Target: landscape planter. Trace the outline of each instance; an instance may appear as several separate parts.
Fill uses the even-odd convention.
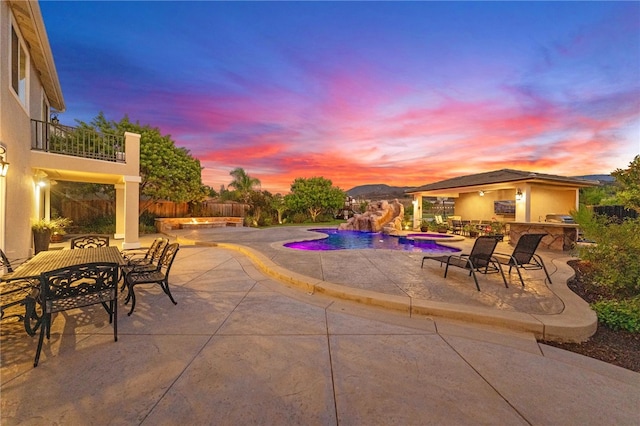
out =
[[[45,230],[47,231],[34,232],[34,250],[36,254],[42,251],[46,251],[49,249],[49,245],[51,240],[51,230]]]
[[[64,235],[58,233],[54,233],[51,235],[50,242],[53,243],[59,243],[64,241]]]

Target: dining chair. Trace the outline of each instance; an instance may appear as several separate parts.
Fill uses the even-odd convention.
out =
[[[153,242],[149,248],[145,251],[141,251],[140,249],[126,250],[122,253],[126,263],[122,268],[122,271],[124,275],[131,271],[136,270],[140,271],[145,270],[155,270],[170,240],[158,236]],[[121,291],[125,290],[126,284],[126,280],[123,280]]]
[[[128,294],[125,300],[125,304],[132,302],[131,310],[128,313],[129,317],[133,312],[135,308],[136,302],[135,286],[143,284],[158,284],[174,305],[177,304],[170,291],[169,286],[169,275],[172,264],[179,249],[179,243],[174,243],[166,246],[163,252],[161,259],[155,269],[134,269],[127,272],[124,279],[128,289]]]
[[[38,365],[45,333],[49,341],[53,313],[99,304],[105,309],[109,316],[109,322],[113,324],[114,341],[117,341],[117,298],[119,265],[114,263],[89,263],[75,266],[62,268],[40,274],[40,290],[39,301],[42,307],[42,321],[39,340],[34,361],[34,368]],[[71,322],[65,325],[71,325]]]
[[[0,272],[5,272],[0,277],[0,320],[5,320],[11,318],[16,318],[24,324],[25,330],[29,335],[34,335],[40,320],[40,315],[38,314],[36,301],[39,293],[39,280],[35,279],[10,279],[16,265],[24,262],[24,259],[10,261],[4,252],[0,248]],[[24,309],[19,307],[24,306]]]
[[[108,247],[110,242],[109,237],[107,236],[91,235],[83,236],[72,238],[70,242],[70,248],[73,249],[80,248],[78,249],[91,248]]]

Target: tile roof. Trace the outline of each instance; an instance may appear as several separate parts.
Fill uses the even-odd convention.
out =
[[[540,173],[509,169],[502,169],[500,170],[487,172],[476,174],[457,177],[425,185],[405,191],[407,193],[465,187],[483,185],[522,181],[540,180],[547,181],[562,182],[579,186],[589,186],[598,185],[597,181]]]

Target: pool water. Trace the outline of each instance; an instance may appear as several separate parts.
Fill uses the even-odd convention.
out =
[[[458,252],[460,249],[440,245],[433,241],[425,240],[413,240],[409,238],[392,236],[386,234],[357,231],[351,231],[332,229],[311,229],[311,231],[327,234],[327,238],[309,241],[301,241],[283,244],[286,247],[299,250],[321,251],[334,250],[363,249],[385,249],[417,252],[440,253],[444,254]]]

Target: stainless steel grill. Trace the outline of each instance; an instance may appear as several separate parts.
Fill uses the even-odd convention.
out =
[[[574,224],[575,222],[573,218],[569,215],[557,214],[547,214],[545,220],[546,222],[555,223],[559,223]]]

